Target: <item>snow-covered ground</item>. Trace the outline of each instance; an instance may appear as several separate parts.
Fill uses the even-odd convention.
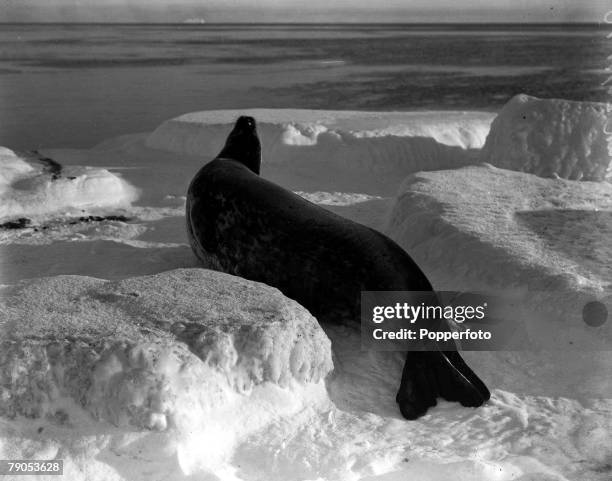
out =
[[[399,353],[361,352],[359,332],[328,328],[335,368],[323,384],[301,380],[280,384],[269,378],[251,390],[234,389],[226,406],[209,412],[187,427],[174,426],[160,431],[114,422],[112,416],[96,419],[76,400],[65,400],[61,423],[56,416],[0,418],[0,458],[64,458],[70,479],[291,480],[608,480],[612,474],[612,353],[610,321],[599,327],[586,326],[579,315],[584,301],[600,300],[611,310],[612,278],[609,236],[612,231],[612,189],[609,183],[558,179],[582,177],[566,166],[579,165],[580,171],[606,177],[606,137],[592,133],[604,128],[605,116],[576,114],[582,105],[560,103],[520,99],[521,108],[547,113],[517,129],[528,134],[516,145],[516,129],[508,128],[517,107],[497,118],[495,139],[485,140],[496,114],[473,112],[354,112],[275,110],[197,112],[167,121],[151,133],[124,135],[87,150],[43,149],[39,155],[1,151],[1,179],[0,283],[13,306],[0,311],[6,321],[25,311],[24,296],[11,297],[19,280],[29,295],[42,297],[30,318],[42,317],[41,311],[65,320],[71,289],[87,285],[93,319],[110,318],[114,308],[130,323],[144,311],[119,283],[103,283],[90,277],[118,280],[197,265],[186,240],[183,213],[187,184],[203,163],[217,155],[237,115],[250,114],[258,120],[264,159],[262,175],[333,211],[388,233],[407,249],[440,290],[492,289],[517,293],[524,298],[533,343],[520,352],[465,352],[470,364],[494,392],[490,403],[475,410],[443,402],[418,421],[404,422],[393,402],[403,364]],[[164,282],[135,279],[123,281],[153,295]],[[545,125],[551,118],[571,134],[567,143]],[[538,162],[511,164],[522,148]],[[45,282],[36,279],[60,274],[90,276]],[[118,381],[119,391],[132,379],[149,379],[134,372]],[[153,377],[164,370],[154,363],[147,368]],[[542,329],[554,331],[554,338],[542,338]],[[170,305],[189,302],[168,296]],[[515,145],[513,156],[506,156],[508,145]],[[601,104],[583,108],[601,112]],[[248,424],[249,415],[263,422]],[[159,300],[159,312],[170,307]]]
[[[402,185],[385,230],[421,264],[437,289],[483,291],[519,298],[523,304],[529,304],[528,312],[536,313],[537,322],[527,323],[534,346],[575,350],[600,350],[610,346],[610,331],[594,330],[582,321],[582,309],[587,302],[596,300],[612,306],[612,244],[609,240],[612,233],[612,184],[605,182],[579,182],[560,179],[547,179],[524,173],[484,165],[466,167],[452,171],[422,172],[408,177]],[[553,324],[547,324],[544,319],[550,319]]]

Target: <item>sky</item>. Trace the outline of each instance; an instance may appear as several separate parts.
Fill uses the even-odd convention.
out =
[[[608,10],[612,10],[612,2],[608,0],[381,0],[139,0],[0,0],[0,22],[179,22],[195,18],[202,18],[210,22],[408,22],[603,22]]]

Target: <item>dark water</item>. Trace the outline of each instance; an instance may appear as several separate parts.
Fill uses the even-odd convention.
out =
[[[491,25],[487,26],[363,25],[0,25],[0,145],[18,149],[45,147],[86,147],[119,134],[151,130],[164,120],[194,110],[261,107],[286,108],[390,110],[447,109],[497,110],[516,93],[580,100],[609,101],[604,82],[612,39],[606,39],[608,30],[594,26]]]

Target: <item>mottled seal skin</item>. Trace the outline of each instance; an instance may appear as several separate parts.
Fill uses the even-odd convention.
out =
[[[254,118],[239,117],[220,154],[197,172],[188,189],[186,213],[188,235],[194,253],[207,267],[273,286],[308,309],[319,321],[331,323],[346,322],[359,324],[361,291],[432,291],[432,286],[421,270],[405,251],[389,238],[370,228],[334,214],[271,182],[260,177],[261,151]],[[435,406],[437,396],[469,406],[479,406],[489,398],[490,394],[486,387],[463,361],[457,352],[436,350],[427,352],[408,352],[396,400],[404,417],[414,419],[424,414],[430,406]]]

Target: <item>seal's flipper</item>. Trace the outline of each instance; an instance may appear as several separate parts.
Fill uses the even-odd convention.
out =
[[[484,402],[490,399],[490,392],[484,383],[472,370],[457,351],[445,351],[441,353],[447,360],[456,369],[480,392],[481,396],[484,400]]]
[[[429,408],[435,406],[437,402],[438,391],[437,386],[437,377],[429,360],[429,352],[408,352],[404,366],[399,390],[396,396],[396,401],[399,405],[400,410],[403,416],[409,420],[413,420],[425,414]]]
[[[490,393],[484,384],[471,370],[465,363],[457,352],[443,352],[439,351],[429,352],[417,351],[419,352],[408,352],[404,366],[400,388],[396,397],[402,415],[407,419],[415,419],[425,414],[427,410],[437,404],[437,397],[441,397],[446,400],[458,402],[467,407],[476,407],[481,405],[489,399]]]

